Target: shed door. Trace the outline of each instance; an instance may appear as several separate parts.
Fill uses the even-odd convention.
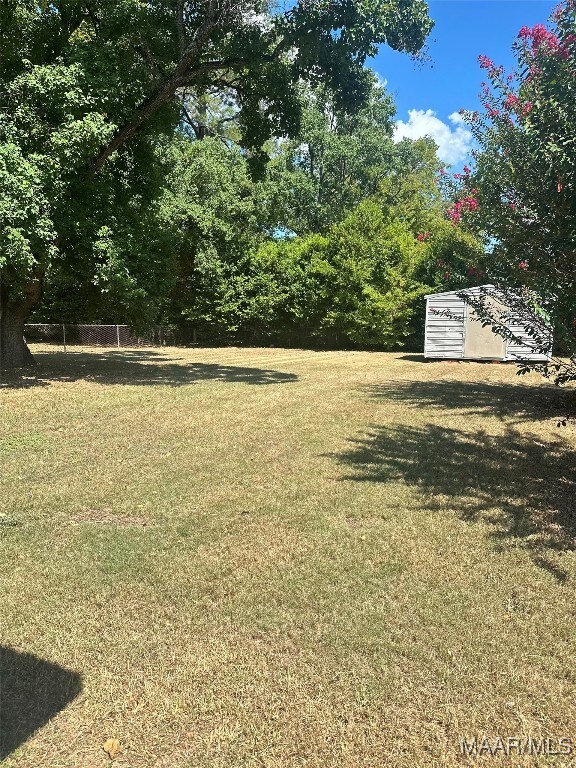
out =
[[[464,355],[467,358],[478,359],[498,359],[500,360],[505,358],[505,340],[500,336],[494,333],[489,325],[484,327],[478,319],[472,307],[468,306],[467,310]]]

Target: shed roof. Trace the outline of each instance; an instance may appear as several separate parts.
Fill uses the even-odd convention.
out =
[[[484,290],[489,289],[493,289],[496,287],[490,284],[468,288],[456,289],[449,291],[442,292],[429,294],[425,296],[426,299],[458,294],[463,293],[474,295],[479,293]]]

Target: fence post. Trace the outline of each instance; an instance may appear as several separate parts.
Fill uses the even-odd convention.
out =
[[[120,338],[119,325],[116,325],[117,343],[117,347],[120,348]]]
[[[65,325],[63,322],[62,326],[63,332],[63,341],[64,353],[68,352],[67,351],[66,346],[66,336]]]

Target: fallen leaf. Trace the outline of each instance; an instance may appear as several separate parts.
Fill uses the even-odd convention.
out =
[[[108,738],[103,745],[103,750],[108,754],[111,759],[114,759],[120,752],[120,743],[118,739],[112,738]]]

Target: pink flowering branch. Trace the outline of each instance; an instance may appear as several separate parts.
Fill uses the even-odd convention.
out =
[[[453,224],[461,222],[464,213],[477,211],[480,206],[476,197],[477,193],[477,190],[472,190],[471,193],[456,201],[448,210],[448,215]]]

